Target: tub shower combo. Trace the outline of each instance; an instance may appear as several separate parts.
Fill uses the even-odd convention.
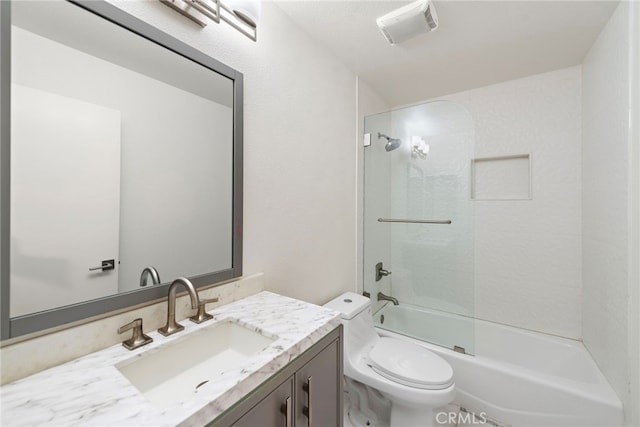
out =
[[[363,261],[363,292],[371,298],[374,323],[379,335],[405,339],[425,347],[444,358],[453,368],[456,387],[455,403],[469,412],[481,414],[497,425],[528,426],[622,426],[622,408],[619,400],[581,342],[562,338],[477,319],[474,312],[474,229],[475,223],[471,176],[475,145],[474,122],[469,112],[461,105],[446,101],[436,101],[365,117],[365,134],[369,135],[364,152]]]

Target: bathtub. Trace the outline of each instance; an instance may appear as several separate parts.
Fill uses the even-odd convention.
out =
[[[390,336],[410,340],[438,354],[450,363],[453,368],[457,392],[455,404],[477,414],[484,413],[486,417],[499,425],[519,427],[578,426],[623,426],[623,413],[621,403],[581,342],[533,332],[490,322],[404,305],[385,304],[374,316],[377,330],[381,336]],[[460,353],[425,341],[435,337],[425,335],[433,324],[434,333],[443,335],[435,338],[449,347],[475,339],[475,345],[469,346],[474,355]],[[393,332],[388,329],[403,331],[419,339]],[[475,336],[455,337],[458,333],[475,334]],[[381,316],[384,316],[384,323],[380,324]],[[440,332],[449,330],[449,335]]]

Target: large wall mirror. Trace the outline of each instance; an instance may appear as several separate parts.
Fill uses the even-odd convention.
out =
[[[199,287],[241,276],[242,186],[242,74],[103,1],[0,1],[2,55],[0,64],[2,73],[2,234],[1,273],[2,281],[2,339],[24,335],[165,297],[169,283],[178,276],[188,277]]]

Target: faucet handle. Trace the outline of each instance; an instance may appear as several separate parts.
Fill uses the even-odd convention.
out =
[[[133,350],[152,342],[153,340],[152,338],[144,334],[142,328],[142,318],[137,318],[131,322],[120,327],[117,332],[120,334],[133,328],[133,333],[131,338],[122,342],[122,345],[129,350]]]
[[[199,301],[198,307],[197,314],[189,318],[193,322],[198,324],[213,318],[213,316],[205,312],[205,305],[209,303],[218,302],[220,298],[212,298]]]
[[[384,263],[380,262],[376,264],[375,269],[375,279],[376,281],[380,281],[383,277],[391,275],[391,271],[387,270],[383,268],[383,264]]]

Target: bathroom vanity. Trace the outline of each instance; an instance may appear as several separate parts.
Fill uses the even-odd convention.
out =
[[[214,319],[199,325],[182,320],[185,330],[167,338],[151,331],[152,343],[133,351],[117,345],[6,385],[0,389],[3,408],[0,422],[4,425],[72,425],[237,426],[263,426],[342,425],[342,330],[338,312],[265,291],[210,311]]]
[[[271,427],[279,427],[283,425],[290,426],[342,426],[342,328],[338,327],[247,396],[235,406],[214,420],[209,426],[214,427],[253,427],[258,426]]]
[[[159,314],[154,302],[169,296],[169,318],[174,319],[175,289],[165,280],[183,275],[199,290],[242,276],[243,160],[243,74],[105,1],[63,0],[48,2],[0,1],[0,37],[3,55],[0,59],[0,120],[3,131],[0,140],[2,168],[12,180],[2,180],[0,191],[3,202],[11,199],[11,208],[0,212],[3,234],[0,259],[2,266],[0,339],[7,340],[105,316],[127,314],[127,320],[115,327],[92,321],[93,335],[77,335],[66,328],[64,337],[47,340],[51,346],[87,349],[103,348],[104,336],[135,326],[138,338],[143,330],[152,338],[127,343],[132,352],[118,344],[5,385],[1,389],[0,425],[90,425],[139,426],[268,425],[342,425],[342,331],[338,312],[264,291],[210,311],[214,318],[200,324],[181,321],[185,329],[168,337],[149,330],[148,323]],[[42,358],[34,351],[28,361],[15,358],[9,366],[16,370]],[[144,307],[134,313],[143,320],[129,318],[132,306]],[[163,334],[181,329],[168,322]],[[171,215],[160,215],[171,201]],[[153,286],[144,277],[153,272]],[[70,241],[74,236],[88,241]]]

